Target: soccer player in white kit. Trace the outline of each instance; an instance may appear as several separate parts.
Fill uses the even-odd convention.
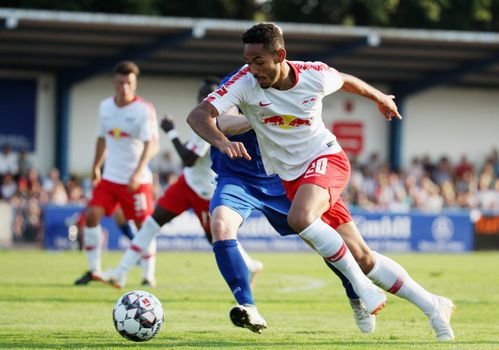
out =
[[[215,147],[232,158],[249,156],[241,142],[231,142],[216,127],[214,118],[237,105],[251,124],[257,135],[265,168],[268,174],[276,173],[281,177],[288,196],[292,202],[288,217],[289,225],[321,255],[330,262],[348,278],[369,311],[374,314],[385,304],[386,298],[371,282],[376,283],[387,291],[411,301],[427,315],[439,341],[455,338],[449,322],[455,305],[449,299],[432,294],[416,283],[400,265],[387,257],[370,250],[361,236],[340,196],[349,179],[350,167],[348,159],[333,135],[325,126],[322,120],[322,98],[340,89],[363,96],[373,101],[387,120],[401,117],[391,95],[387,95],[353,76],[341,73],[321,62],[287,61],[282,30],[272,23],[262,23],[252,27],[243,34],[245,66],[220,88],[210,95],[190,113],[187,120],[192,129]],[[239,305],[231,310],[231,315],[239,315],[240,321],[237,325],[258,332],[267,326],[253,303]],[[214,237],[214,241],[236,237]],[[238,284],[231,281],[232,290]],[[231,274],[237,276],[237,270]]]
[[[113,83],[116,94],[101,101],[99,109],[98,135],[92,173],[94,187],[92,195],[85,212],[85,221],[83,245],[87,258],[89,270],[74,283],[78,285],[84,285],[93,280],[101,280],[102,229],[100,223],[102,216],[110,216],[120,205],[127,220],[133,220],[139,229],[144,221],[152,212],[153,208],[152,174],[147,165],[158,149],[158,122],[155,108],[151,103],[136,95],[137,77],[140,72],[138,66],[130,61],[122,61],[115,66]],[[144,285],[154,284],[154,263],[155,247],[154,243],[143,252],[144,266]],[[101,166],[104,165],[104,171],[101,176]]]
[[[158,200],[153,213],[144,223],[143,227],[138,231],[120,262],[117,269],[112,269],[105,272],[103,280],[120,289],[126,285],[126,277],[130,269],[144,253],[150,244],[160,232],[161,227],[187,210],[192,208],[199,220],[209,242],[212,243],[212,237],[210,225],[209,204],[215,188],[214,183],[215,173],[211,170],[210,147],[212,146],[193,132],[185,145],[180,142],[177,132],[174,127],[173,121],[170,117],[166,117],[161,121],[161,126],[173,143],[183,161],[184,167],[183,173],[176,182],[169,186]],[[239,250],[253,278],[263,267],[262,263],[251,258],[239,243],[238,246]],[[214,78],[206,78],[198,92],[198,103],[202,101],[207,95],[215,90],[220,82]]]

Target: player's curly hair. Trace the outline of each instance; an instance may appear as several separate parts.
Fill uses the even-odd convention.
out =
[[[242,36],[242,40],[244,44],[263,44],[263,48],[269,52],[273,53],[280,49],[284,48],[284,39],[282,29],[278,26],[272,23],[263,22],[255,25],[246,31]]]
[[[115,65],[113,70],[115,74],[124,74],[122,75],[134,74],[139,77],[140,71],[138,65],[131,61],[122,61],[120,62],[119,62]]]

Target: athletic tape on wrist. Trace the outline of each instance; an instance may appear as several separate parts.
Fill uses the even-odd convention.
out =
[[[171,129],[173,130],[168,131],[166,134],[169,139],[172,140],[178,137],[178,133],[176,129]]]

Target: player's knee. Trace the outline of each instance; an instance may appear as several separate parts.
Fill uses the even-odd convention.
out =
[[[309,212],[303,211],[290,211],[287,218],[288,222],[288,223],[295,232],[299,233],[301,232],[313,223],[317,218],[316,216]]]
[[[231,233],[228,225],[224,219],[220,218],[212,218],[211,223],[211,228],[212,240],[213,242],[223,240],[232,239],[235,238],[231,236]]]
[[[101,218],[100,210],[97,208],[91,207],[86,210],[85,217],[85,222],[87,227],[93,227],[98,226]]]

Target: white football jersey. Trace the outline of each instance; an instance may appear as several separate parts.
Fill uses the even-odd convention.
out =
[[[129,104],[122,107],[118,107],[115,102],[114,97],[109,97],[101,102],[99,110],[98,137],[105,137],[106,147],[106,156],[104,166],[103,179],[120,184],[128,184],[130,178],[138,164],[144,148],[144,142],[148,141],[157,140],[159,137],[157,115],[154,107],[151,103],[139,97]],[[140,177],[140,183],[152,183],[152,174],[149,168],[145,167]]]
[[[210,149],[210,144],[193,132],[186,144],[186,148],[193,152],[199,157],[193,166],[184,168],[184,175],[187,183],[192,190],[202,198],[207,199],[211,199],[214,191],[214,182],[215,174],[211,168]]]
[[[211,103],[221,115],[232,106],[238,106],[249,121],[257,135],[263,161],[267,174],[277,174],[284,180],[291,181],[302,175],[311,161],[321,155],[339,153],[341,149],[334,136],[326,127],[322,119],[322,99],[342,87],[343,81],[339,73],[334,69],[321,62],[286,61],[295,72],[297,82],[293,87],[283,91],[272,88],[262,89],[250,72],[247,65],[243,66],[239,71],[221,87],[209,95],[205,100]]]

